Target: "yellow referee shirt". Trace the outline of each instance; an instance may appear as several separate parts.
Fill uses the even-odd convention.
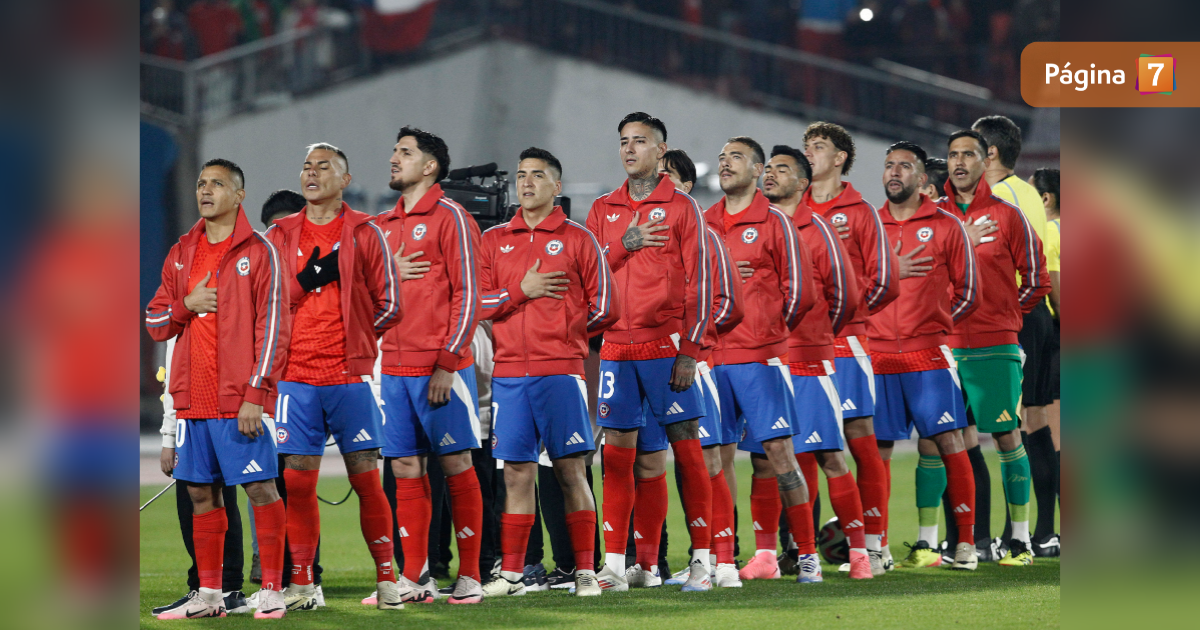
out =
[[[1045,241],[1046,235],[1046,218],[1044,205],[1041,196],[1032,185],[1013,174],[991,187],[993,194],[1007,202],[1018,207],[1030,222],[1039,238]]]

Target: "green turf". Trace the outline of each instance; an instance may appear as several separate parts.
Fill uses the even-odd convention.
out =
[[[988,628],[1059,626],[1060,620],[1059,561],[1038,559],[1032,567],[1006,570],[993,563],[982,563],[975,573],[952,572],[944,569],[897,570],[870,581],[851,581],[827,564],[824,584],[800,585],[789,579],[746,582],[745,587],[688,595],[670,587],[580,599],[561,592],[530,593],[526,597],[489,600],[479,606],[409,605],[405,610],[382,612],[358,603],[374,589],[374,573],[359,530],[355,498],[340,507],[322,506],[322,558],[327,608],[288,615],[282,623],[298,628],[368,628],[414,624],[440,628],[548,627],[575,623],[584,628],[628,628],[650,620],[657,626],[675,621],[680,627],[743,627],[755,623],[824,622],[843,627],[927,627],[971,624]],[[141,513],[141,625],[145,628],[171,627],[173,622],[160,622],[150,617],[150,608],[173,601],[183,593],[189,561],[180,539],[172,491]],[[912,477],[918,456],[898,453],[893,463],[893,496],[891,502],[891,546],[898,562],[903,553],[903,541],[914,539],[917,525]],[[668,524],[671,548],[668,560],[674,568],[684,566],[688,538],[674,484],[670,484],[672,496]],[[753,551],[749,504],[749,461],[738,462],[740,531],[745,561]],[[322,480],[318,491],[324,496],[340,498],[350,488],[345,477]],[[259,625],[247,614],[220,620],[201,620],[199,625],[227,628]],[[992,534],[1002,532],[1004,515],[1002,489],[994,483]],[[833,516],[822,481],[822,520]],[[143,503],[161,488],[146,486],[141,491]],[[996,454],[988,453],[990,468],[998,471]],[[547,541],[547,569],[553,569]],[[1031,510],[1031,520],[1036,520],[1036,505]],[[251,557],[248,534],[246,559]],[[246,591],[256,590],[247,581]]]

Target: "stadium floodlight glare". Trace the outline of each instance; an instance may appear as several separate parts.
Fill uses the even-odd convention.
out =
[[[865,22],[869,22],[873,19],[874,15],[873,11],[869,8],[862,8],[859,14],[860,19]]]

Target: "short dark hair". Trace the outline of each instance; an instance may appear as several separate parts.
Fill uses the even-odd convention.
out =
[[[410,136],[415,138],[419,150],[423,153],[432,157],[437,161],[439,168],[436,180],[441,181],[449,173],[451,161],[445,141],[438,136],[415,127],[406,126],[401,128],[395,141],[399,142],[403,137]]]
[[[319,142],[306,146],[306,155],[316,150],[324,150],[333,152],[342,160],[345,173],[349,173],[348,157],[346,155],[341,149],[327,142]]]
[[[834,123],[822,121],[817,121],[808,126],[803,138],[806,143],[815,136],[829,139],[839,151],[847,152],[847,157],[842,166],[842,174],[848,174],[853,164],[855,157],[855,145],[852,137],[843,127]]]
[[[915,155],[922,170],[924,170],[928,156],[925,150],[915,143],[901,140],[894,143],[888,147],[885,155],[895,151],[902,150],[909,151]]]
[[[231,173],[236,179],[237,189],[244,189],[245,185],[245,178],[243,170],[235,163],[230,160],[222,158],[213,158],[204,163],[202,170],[214,166],[222,167]]]
[[[785,145],[775,145],[772,149],[770,158],[779,155],[785,155],[794,159],[803,171],[805,179],[812,180],[812,169],[811,164],[803,152],[796,148]]]
[[[989,145],[997,148],[1000,163],[1006,168],[1014,169],[1021,150],[1022,141],[1020,128],[1009,118],[1001,115],[993,115],[980,118],[972,125],[972,129],[983,135]]]
[[[753,139],[747,136],[735,136],[727,140],[727,143],[739,143],[750,147],[753,153],[753,164],[760,164],[765,163],[765,153],[761,145]]]
[[[989,146],[990,146],[987,140],[983,135],[976,131],[963,129],[955,132],[950,135],[947,144],[947,148],[957,139],[965,137],[969,137],[977,140],[980,145],[984,157],[986,157]]]
[[[695,183],[697,180],[697,172],[694,163],[688,155],[681,149],[671,149],[664,153],[662,160],[667,168],[675,172],[683,183]]]
[[[561,180],[562,172],[562,167],[560,162],[553,154],[546,150],[535,147],[530,147],[521,152],[519,159],[521,161],[528,159],[538,159],[544,161],[551,169],[555,171],[555,179]]]
[[[661,120],[646,113],[638,111],[627,114],[620,122],[618,126],[618,133],[620,133],[627,124],[634,123],[642,123],[658,131],[662,135],[661,139],[664,143],[667,139],[667,130],[665,125]]]
[[[300,193],[286,189],[282,189],[272,192],[262,206],[260,218],[265,227],[270,227],[270,218],[281,213],[292,214],[303,210],[307,203],[305,199]]]
[[[926,158],[924,165],[928,180],[928,184],[934,186],[939,192],[944,190],[946,181],[948,180],[948,164],[945,159],[936,157]]]
[[[1060,170],[1053,168],[1038,168],[1033,175],[1033,180],[1034,186],[1037,190],[1039,195],[1049,193],[1054,195],[1056,206],[1061,209],[1060,184]]]

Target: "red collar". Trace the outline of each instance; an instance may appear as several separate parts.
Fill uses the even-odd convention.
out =
[[[863,201],[862,195],[853,186],[850,181],[843,181],[844,187],[841,193],[835,198],[831,209],[841,207],[857,204]],[[803,194],[801,202],[810,206],[814,204],[812,197],[812,187],[810,186]]]
[[[927,218],[936,215],[938,208],[936,204],[927,196],[922,193],[918,193],[920,196],[920,204],[916,213],[907,220],[909,221],[921,218]],[[882,222],[886,224],[900,224],[900,220],[896,220],[890,211],[890,202],[885,202],[879,211]]]
[[[250,238],[255,232],[248,220],[241,204],[239,204],[236,214],[235,225],[230,246],[231,248]],[[198,244],[200,239],[206,237],[206,230],[205,221],[202,217],[181,239],[181,242],[189,246],[194,244]]]
[[[634,202],[628,195],[628,179],[617,189],[608,195],[607,203],[626,206],[632,208],[635,203],[643,204],[654,203],[666,203],[672,201],[676,192],[674,185],[666,174],[660,174],[660,182],[647,198],[639,202]]]
[[[990,200],[993,195],[991,189],[986,180],[986,176],[981,176],[977,185],[974,196],[965,213],[969,215],[973,211],[981,204],[985,203]],[[954,208],[958,209],[958,204],[956,200],[956,190],[951,180],[948,178],[945,184],[945,189],[948,199]]]
[[[566,216],[561,207],[555,206],[551,213],[536,226],[533,230],[553,232],[565,222]],[[520,208],[512,219],[508,224],[506,230],[510,232],[525,230],[532,230],[525,221],[523,215],[524,209]]]
[[[797,228],[801,228],[812,223],[813,221],[813,210],[801,200],[792,218],[793,223]]]
[[[763,223],[768,219],[770,207],[773,207],[760,190],[756,189],[755,194],[749,206],[744,210],[736,215],[734,225],[756,223]],[[706,214],[706,222],[720,227],[719,232],[723,232],[724,218],[726,211],[726,198],[722,197],[717,203],[712,206]]]
[[[343,228],[348,227],[352,228],[372,220],[373,216],[352,209],[343,201],[341,209],[341,213],[343,217]],[[282,230],[288,231],[301,228],[306,218],[306,211],[302,209],[301,211],[280,219],[275,222]]]

